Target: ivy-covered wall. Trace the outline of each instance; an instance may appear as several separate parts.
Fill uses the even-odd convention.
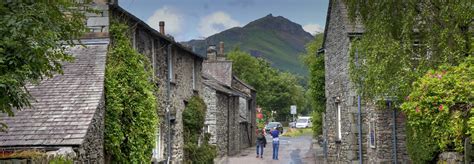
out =
[[[106,74],[105,86],[106,90],[105,143],[106,152],[112,162],[131,163],[150,163],[152,151],[155,144],[155,136],[158,124],[158,120],[156,111],[157,107],[157,102],[154,94],[156,90],[154,83],[154,78],[150,63],[146,57],[134,50],[130,42],[129,35],[128,26],[114,22],[112,22],[110,29],[112,44],[109,48],[109,53],[107,57]]]

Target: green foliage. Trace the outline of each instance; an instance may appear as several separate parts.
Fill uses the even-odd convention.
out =
[[[350,19],[363,23],[365,30],[363,36],[352,45],[350,72],[352,80],[356,85],[359,91],[367,98],[373,98],[389,96],[396,97],[400,100],[411,92],[411,83],[429,70],[434,69],[443,64],[459,65],[472,49],[472,33],[469,29],[472,24],[474,13],[471,0],[449,1],[419,1],[415,0],[397,1],[389,1],[344,0],[349,9]],[[359,59],[359,67],[355,63],[356,53]]]
[[[464,149],[464,139],[473,133],[473,129],[472,122],[467,122],[474,118],[472,111],[474,104],[474,56],[469,56],[466,61],[457,66],[449,66],[445,65],[436,70],[431,70],[421,78],[414,82],[412,91],[401,106],[402,110],[408,116],[407,123],[411,132],[409,135],[409,143],[416,143],[411,147],[417,147],[409,149],[410,156],[416,159],[420,158],[427,159],[433,158],[434,152],[438,151],[447,151],[454,150],[462,153]],[[418,147],[423,147],[428,150],[417,150]],[[423,141],[418,141],[421,137]]]
[[[106,152],[111,155],[113,161],[123,163],[150,163],[151,157],[151,153],[155,143],[155,136],[158,123],[157,112],[157,101],[154,94],[156,89],[153,81],[154,77],[151,71],[150,64],[147,58],[133,49],[127,35],[129,33],[128,26],[114,22],[111,26],[110,31],[113,43],[109,48],[109,53],[107,57],[105,87],[106,91],[105,95],[106,99],[105,136],[105,142]]]
[[[433,163],[436,156],[439,150],[439,146],[434,143],[429,129],[420,129],[416,130],[411,126],[408,124],[406,127],[406,134],[407,140],[406,138],[407,143],[406,143],[408,153],[413,163],[421,164],[424,163]]]
[[[205,120],[205,116],[207,107],[203,99],[198,96],[193,96],[187,104],[185,109],[182,114],[183,125],[184,131],[184,157],[185,163],[212,163],[214,158],[217,157],[217,148],[213,145],[209,144],[210,133],[203,133],[203,129]],[[203,142],[198,142],[201,140]]]
[[[299,107],[304,107],[304,88],[298,84],[299,77],[286,72],[280,72],[276,69],[271,67],[270,63],[261,58],[256,58],[245,52],[235,50],[227,54],[228,58],[233,61],[233,73],[241,79],[255,88],[257,92],[257,104],[265,111],[270,111],[272,110],[277,112],[275,118],[277,120],[286,120],[290,115],[290,106],[295,104]]]
[[[75,162],[70,158],[69,158],[61,156],[55,156],[55,157],[51,159],[48,163],[51,164],[72,164]]]
[[[61,63],[65,61],[72,61],[73,58],[65,52],[65,46],[59,43],[61,40],[64,45],[74,45],[73,41],[83,34],[86,30],[84,22],[84,16],[80,9],[84,10],[84,4],[74,1],[56,1],[52,2],[46,1],[1,1],[0,4],[0,64],[0,112],[13,116],[12,109],[19,109],[29,107],[31,98],[28,91],[24,86],[28,83],[37,83],[46,77],[52,77],[53,74],[62,72]],[[68,13],[66,17],[63,13]],[[0,130],[4,130],[3,126]]]
[[[315,136],[322,134],[322,114],[325,110],[326,106],[325,87],[325,76],[324,55],[320,54],[317,54],[319,48],[322,47],[322,43],[324,34],[321,33],[316,35],[314,40],[306,45],[306,54],[303,55],[302,59],[305,64],[309,69],[309,85],[307,91],[310,97],[310,102],[312,107],[313,113],[312,115],[313,119],[313,131]]]

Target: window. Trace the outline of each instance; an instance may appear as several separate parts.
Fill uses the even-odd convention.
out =
[[[370,148],[375,148],[376,146],[375,147],[376,143],[375,145],[376,141],[376,136],[375,121],[371,120],[369,123],[369,144]]]
[[[337,105],[337,139],[339,142],[342,138],[341,125],[341,106],[338,102]]]
[[[153,150],[153,158],[156,160],[162,159],[162,151],[161,134],[159,126],[156,134],[156,138],[155,147]]]
[[[196,63],[194,59],[193,61],[192,68],[192,89],[195,90],[196,89],[195,82],[196,84],[196,80],[195,77],[196,79],[195,75],[196,77],[195,68]]]

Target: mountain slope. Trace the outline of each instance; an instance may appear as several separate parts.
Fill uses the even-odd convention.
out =
[[[269,15],[251,22],[243,27],[235,27],[211,36],[203,40],[193,40],[183,43],[194,47],[195,51],[199,53],[205,53],[208,45],[217,45],[222,40],[225,44],[225,48],[226,52],[238,48],[248,52],[252,55],[258,57],[263,57],[272,63],[274,67],[284,71],[288,71],[293,73],[297,73],[306,77],[307,71],[298,58],[299,55],[304,52],[306,43],[310,42],[314,38],[311,34],[303,30],[302,26],[291,21],[281,16],[274,17],[273,15],[269,14]]]

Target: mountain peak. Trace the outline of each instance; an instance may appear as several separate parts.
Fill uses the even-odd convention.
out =
[[[217,44],[222,40],[226,45],[225,51],[231,51],[232,49],[239,48],[244,51],[248,51],[251,55],[264,58],[270,61],[274,67],[282,70],[300,74],[301,75],[306,75],[307,71],[298,60],[298,55],[305,51],[305,44],[312,40],[313,36],[309,33],[303,30],[302,26],[289,20],[282,16],[275,16],[270,13],[270,14],[253,21],[242,27],[232,28],[208,37],[204,40],[194,40],[184,43],[195,47],[197,53],[206,53],[207,47],[208,45]]]
[[[304,32],[306,31],[302,30],[302,26],[298,24],[293,22],[282,16],[273,16],[271,13],[266,16],[256,20],[249,23],[245,26],[243,27],[250,28],[261,28],[270,30],[275,31],[283,31],[288,32],[292,34],[297,34],[306,33]]]

